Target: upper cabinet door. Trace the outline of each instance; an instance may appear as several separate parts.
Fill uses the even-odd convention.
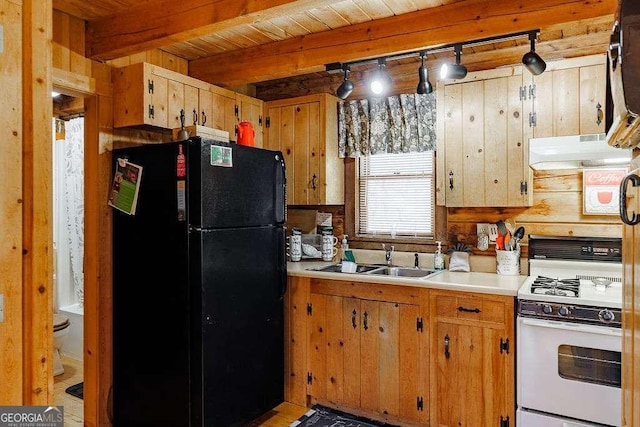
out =
[[[527,89],[528,106],[531,110],[528,116],[528,124],[531,128],[533,137],[546,137],[601,133],[605,133],[606,93],[606,55],[596,55],[553,62],[549,63],[546,71],[539,76],[531,77]]]
[[[531,178],[527,160],[528,140],[523,130],[523,99],[521,94],[523,89],[521,69],[517,68],[488,73],[475,73],[460,83],[451,82],[441,83],[438,110],[439,141],[438,148],[438,182],[437,191],[438,203],[453,207],[508,206],[529,206],[532,202],[528,189]]]
[[[148,125],[167,128],[168,124],[167,116],[168,106],[168,79],[154,72],[157,67],[144,63],[140,63],[114,70],[114,109],[113,113],[114,127],[120,127],[144,125]]]
[[[580,67],[580,134],[605,133],[606,93],[607,78],[606,69],[606,64],[607,63]]]
[[[229,91],[223,90],[217,90],[220,88],[216,88],[216,90],[212,92],[212,107],[211,124],[207,125],[214,128],[221,129],[229,132],[229,139],[235,141],[237,137],[236,134],[236,105],[235,94]]]
[[[282,151],[287,169],[287,189],[288,205],[344,204],[344,162],[338,155],[337,128],[337,98],[327,94],[319,94],[265,103],[266,119],[265,148]]]

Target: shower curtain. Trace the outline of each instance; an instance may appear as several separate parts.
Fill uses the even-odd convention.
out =
[[[69,242],[71,266],[74,293],[77,301],[82,308],[84,303],[83,274],[84,234],[84,117],[72,119],[65,123],[64,172],[65,176],[64,180],[65,184],[63,189],[65,202],[67,235]]]

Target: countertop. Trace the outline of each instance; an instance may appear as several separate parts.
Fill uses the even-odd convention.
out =
[[[320,268],[324,266],[334,264],[331,262],[304,261],[300,262],[288,262],[288,276],[294,276],[329,279],[393,285],[420,287],[432,289],[437,289],[511,296],[516,296],[519,288],[527,277],[523,275],[513,276],[482,272],[452,272],[445,270],[427,278],[395,277],[353,273],[336,273],[307,270],[309,268]]]

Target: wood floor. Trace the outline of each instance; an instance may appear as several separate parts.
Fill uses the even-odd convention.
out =
[[[299,418],[310,409],[286,402],[284,402],[272,410],[255,421],[250,425],[253,427],[257,426],[276,427],[288,427],[293,422]]]
[[[72,359],[63,357],[62,360],[65,371],[64,374],[54,377],[54,388],[55,404],[64,406],[64,427],[80,427],[84,425],[83,419],[84,413],[83,400],[65,393],[65,388],[83,381],[83,367],[82,362]],[[285,402],[275,408],[262,416],[251,424],[252,427],[262,426],[269,427],[287,427],[309,410],[307,408]]]

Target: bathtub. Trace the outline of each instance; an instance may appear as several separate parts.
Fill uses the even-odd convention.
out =
[[[83,307],[78,303],[59,308],[59,313],[68,317],[71,323],[66,341],[61,350],[62,355],[81,361],[83,360]]]

